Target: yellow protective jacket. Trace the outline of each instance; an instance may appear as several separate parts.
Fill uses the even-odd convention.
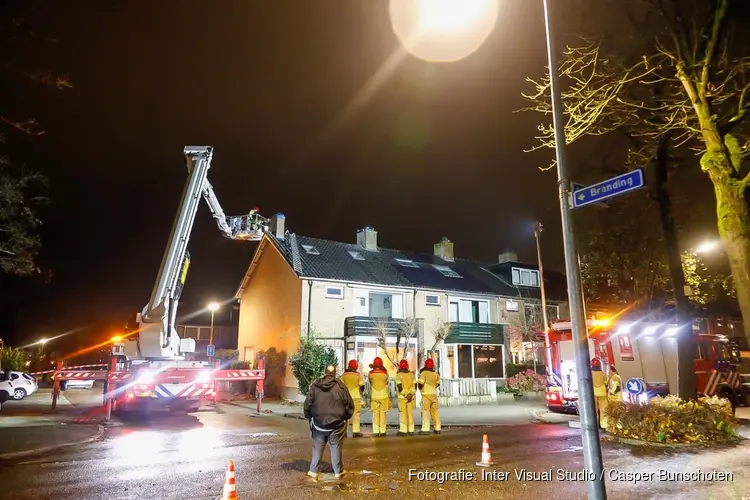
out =
[[[349,369],[347,368],[340,378],[346,386],[353,400],[360,400],[361,398],[362,390],[364,386],[364,380],[361,374],[356,370]]]
[[[398,399],[406,399],[407,395],[412,394],[410,395],[414,396],[416,392],[415,376],[414,373],[407,370],[399,370],[396,376],[396,382],[398,390]]]
[[[372,400],[382,400],[389,399],[388,384],[388,372],[383,368],[374,368],[369,372],[368,377],[370,384],[370,396]]]
[[[592,377],[594,396],[597,397],[607,397],[607,377],[603,371],[599,370],[592,370]]]
[[[433,369],[428,369],[424,368],[420,373],[418,382],[422,396],[437,396],[437,389],[440,384],[440,375]]]
[[[619,374],[615,374],[611,375],[609,379],[609,392],[610,396],[615,396],[619,394],[622,390],[622,380]]]

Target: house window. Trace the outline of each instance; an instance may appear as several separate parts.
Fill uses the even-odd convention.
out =
[[[459,378],[504,378],[503,351],[504,347],[499,345],[457,345],[458,355],[458,374]]]
[[[343,286],[325,286],[325,297],[329,298],[344,299],[344,290]]]
[[[425,303],[426,305],[439,306],[440,304],[440,296],[438,295],[426,295],[425,298]]]
[[[456,278],[462,278],[462,276],[453,269],[447,266],[439,265],[433,265],[434,268],[442,274],[447,277]]]
[[[415,263],[411,260],[405,259],[395,259],[396,262],[400,265],[404,267],[419,268],[419,265]]]
[[[354,251],[348,251],[348,252],[353,259],[356,260],[364,261],[365,259],[360,252]]]
[[[539,272],[535,270],[523,269],[513,267],[512,270],[512,283],[517,286],[521,286],[540,287]]]
[[[302,245],[302,247],[308,255],[320,255],[320,253],[314,246],[310,245]]]

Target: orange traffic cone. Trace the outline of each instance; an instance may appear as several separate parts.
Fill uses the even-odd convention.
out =
[[[235,468],[233,460],[229,460],[228,468],[226,474],[225,484],[224,486],[222,500],[238,499],[237,498],[235,479]]]
[[[481,460],[475,464],[478,466],[485,467],[493,466],[493,463],[489,446],[487,433],[483,435],[483,440],[481,454]]]

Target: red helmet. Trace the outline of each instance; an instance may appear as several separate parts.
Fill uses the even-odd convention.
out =
[[[348,362],[348,368],[353,370],[357,370],[358,368],[358,364],[357,360],[353,359]]]
[[[383,362],[382,358],[378,357],[375,357],[373,361],[373,367],[382,368],[383,368]]]
[[[592,368],[597,367],[601,368],[601,362],[599,358],[593,358],[591,361],[591,366]]]
[[[429,358],[425,360],[424,367],[427,369],[434,369],[434,363],[433,359]]]
[[[409,369],[409,365],[407,359],[406,361],[405,359],[400,361],[399,366],[400,369],[407,370]]]

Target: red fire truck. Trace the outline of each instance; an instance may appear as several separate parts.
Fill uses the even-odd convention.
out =
[[[615,320],[601,318],[588,320],[589,355],[600,359],[605,372],[614,364],[625,386],[630,379],[639,379],[643,391],[634,398],[642,402],[651,397],[668,394],[677,385],[677,362],[676,325],[638,321]],[[698,394],[710,396],[716,395],[729,399],[734,406],[745,403],[738,367],[740,363],[739,350],[723,335],[694,333],[696,349],[694,361]],[[561,413],[577,413],[578,394],[574,347],[570,320],[551,322],[550,334],[553,373],[549,380],[546,396],[548,409]],[[623,397],[631,397],[627,387],[623,387]]]

